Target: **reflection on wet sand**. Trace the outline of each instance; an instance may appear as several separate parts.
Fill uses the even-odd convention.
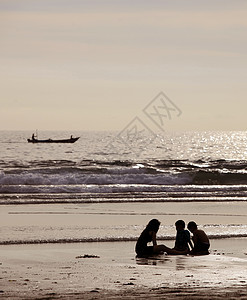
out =
[[[157,266],[165,266],[171,268],[172,268],[177,271],[183,271],[181,270],[191,269],[191,270],[195,268],[194,263],[195,265],[195,263],[194,259],[192,263],[191,259],[194,257],[189,255],[182,256],[178,256],[170,255],[162,254],[164,255],[160,255],[147,257],[140,258],[136,257],[136,264],[139,265],[145,265],[152,266],[150,265]],[[196,269],[205,268],[207,266],[196,263]]]
[[[168,256],[164,254],[165,255],[161,255],[146,257],[140,258],[136,257],[136,263],[139,265],[165,265],[163,264],[171,262],[171,258]]]
[[[164,255],[150,256],[151,257],[137,258],[136,256],[136,261],[137,265],[145,265],[164,266],[165,264],[170,267],[172,267],[172,266],[177,270],[185,270],[188,257],[189,256],[170,256],[163,254]]]
[[[185,268],[185,258],[181,256],[178,256],[178,258],[177,256],[175,260],[176,264],[176,270],[184,270]]]

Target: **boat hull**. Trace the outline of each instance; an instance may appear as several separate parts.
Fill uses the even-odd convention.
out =
[[[56,139],[58,140],[53,139],[55,140],[51,139],[42,140],[34,139],[28,139],[26,140],[30,143],[73,143],[75,142],[80,138],[78,137],[74,138],[66,139]]]

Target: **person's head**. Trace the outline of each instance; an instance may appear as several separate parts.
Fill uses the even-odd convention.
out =
[[[176,220],[175,227],[176,225],[176,230],[179,231],[186,229],[185,228],[185,222],[182,220],[178,220],[177,222]]]
[[[197,224],[193,221],[192,221],[188,223],[187,228],[193,233],[196,229],[197,231]]]
[[[148,231],[153,231],[157,233],[159,229],[160,223],[160,221],[156,219],[151,219],[153,220],[149,221],[148,226],[147,224],[146,228]]]

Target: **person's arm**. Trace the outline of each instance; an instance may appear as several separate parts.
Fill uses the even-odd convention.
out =
[[[197,245],[198,239],[198,234],[199,233],[195,232],[194,231],[192,239],[195,246],[196,243]]]
[[[193,245],[191,240],[189,240],[189,246],[191,247],[191,251],[193,249]]]
[[[191,249],[193,249],[193,245],[191,239],[189,231],[187,231],[185,232],[187,244],[189,245]]]
[[[156,246],[157,245],[156,234],[156,233],[152,231],[151,233],[152,235],[152,240],[153,246]]]

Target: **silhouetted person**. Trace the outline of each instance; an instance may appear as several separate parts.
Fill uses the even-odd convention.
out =
[[[147,257],[151,255],[164,253],[177,255],[186,254],[189,252],[187,251],[178,251],[165,246],[166,245],[157,245],[156,236],[157,233],[159,229],[160,223],[157,219],[152,219],[148,224],[141,234],[137,241],[135,249],[136,253],[138,257]],[[148,246],[148,242],[149,243],[152,242],[153,244],[152,246]]]
[[[204,231],[199,229],[198,230],[197,224],[193,221],[192,221],[188,223],[187,227],[193,234],[192,240],[194,245],[190,253],[190,254],[199,255],[205,255],[209,254],[209,250],[210,244],[208,237]]]
[[[175,245],[174,249],[180,251],[190,250],[190,246],[192,250],[192,246],[193,247],[192,243],[190,239],[190,232],[187,230],[185,230],[185,222],[182,220],[177,220],[175,224],[177,232],[176,237]]]

